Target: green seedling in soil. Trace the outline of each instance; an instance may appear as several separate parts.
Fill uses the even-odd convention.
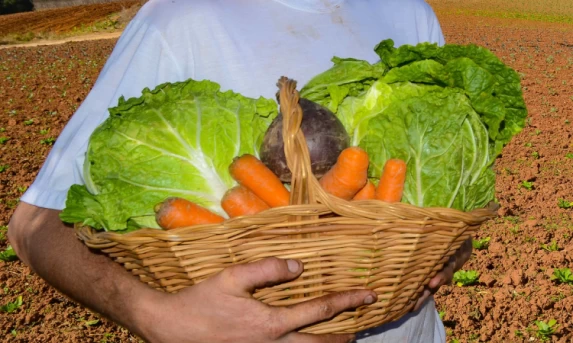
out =
[[[0,173],[4,172],[5,171],[9,168],[9,165],[0,165]]]
[[[505,219],[506,220],[511,223],[516,224],[519,222],[519,217],[515,216],[506,216]]]
[[[442,320],[443,322],[446,312],[447,311],[440,311],[438,312],[440,320]]]
[[[0,137],[0,144],[4,144],[11,139],[8,137]]]
[[[512,234],[516,235],[519,231],[519,225],[515,225],[515,226],[509,228],[509,230]]]
[[[4,241],[6,239],[6,235],[8,227],[3,225],[4,226],[0,226],[0,241]]]
[[[532,147],[532,143],[528,142],[523,145],[526,147]]]
[[[556,242],[556,241],[553,240],[550,244],[544,244],[540,247],[543,247],[541,248],[549,252],[557,251],[560,249]]]
[[[55,138],[51,137],[49,138],[43,139],[39,142],[42,144],[47,145],[51,145],[55,142]]]
[[[44,135],[48,133],[49,131],[49,129],[43,129],[38,132],[43,135]]]
[[[540,158],[539,157],[539,153],[537,151],[533,151],[535,152],[532,152],[532,157],[534,157],[536,159]]]
[[[568,209],[573,207],[573,201],[569,201],[562,198],[561,197],[558,201],[558,207],[564,209]]]
[[[567,153],[565,156],[566,158],[573,159],[573,153]]]
[[[569,268],[555,268],[553,274],[551,277],[551,280],[556,280],[560,283],[573,284],[573,274]]]
[[[479,335],[475,333],[473,333],[469,335],[468,340],[471,342],[476,341],[479,337]]]
[[[18,192],[23,193],[27,190],[27,186],[18,186],[17,188]]]
[[[0,133],[4,132],[7,130],[3,127],[0,128]]]
[[[566,298],[566,295],[562,293],[558,293],[560,294],[555,296],[551,296],[551,298],[550,298],[552,302],[556,303]]]
[[[555,329],[559,326],[556,320],[555,319],[551,319],[547,324],[543,321],[535,321],[534,323],[536,324],[537,328],[536,332],[536,336],[543,341],[547,341],[551,339],[549,338],[555,333]]]
[[[110,342],[114,340],[115,336],[113,333],[105,333],[104,336],[104,338],[99,341],[102,343],[106,343]]]
[[[83,321],[82,323],[83,325],[88,327],[97,325],[98,323],[99,325],[100,320],[98,319],[94,319],[96,320]]]
[[[528,190],[532,190],[534,185],[534,183],[533,182],[525,181],[525,180],[520,183],[520,187],[524,188]]]
[[[9,244],[8,246],[4,251],[0,252],[0,260],[7,262],[13,261],[18,259],[18,258],[15,252],[11,246]]]
[[[478,281],[479,276],[479,272],[475,270],[471,270],[467,271],[463,270],[458,270],[460,271],[455,272],[453,276],[453,281],[460,287],[464,286],[468,286],[474,284]]]
[[[33,124],[34,122],[34,120],[32,119],[28,119],[30,120],[25,120],[24,123],[24,125],[28,126]]]
[[[11,209],[15,209],[19,202],[19,199],[12,199],[5,201],[6,208],[7,207]]]
[[[479,250],[487,249],[488,248],[491,237],[488,237],[484,238],[476,240],[472,240],[472,245],[474,249]]]
[[[22,301],[22,296],[18,296],[16,300],[14,302],[10,302],[7,304],[0,307],[0,311],[4,312],[11,313],[15,311],[22,306],[23,302]]]

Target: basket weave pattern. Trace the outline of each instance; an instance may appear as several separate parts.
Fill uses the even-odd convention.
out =
[[[256,290],[254,297],[270,305],[283,306],[295,304],[333,292],[370,288],[378,293],[378,301],[373,304],[340,314],[332,319],[304,328],[301,332],[316,333],[354,333],[395,320],[411,310],[424,287],[449,258],[493,213],[489,208],[466,212],[445,208],[422,208],[403,203],[386,203],[378,200],[346,201],[332,196],[323,191],[311,170],[308,149],[301,130],[302,111],[298,104],[299,96],[294,81],[283,77],[279,82],[281,112],[283,116],[283,133],[287,163],[292,173],[291,192],[291,205],[284,207],[274,208],[255,215],[230,219],[220,224],[203,225],[167,231],[144,229],[125,234],[98,232],[81,224],[77,226],[77,235],[88,247],[102,251],[150,286],[168,292],[175,292],[200,282],[227,267],[240,263],[247,263],[267,257],[302,259],[306,271],[296,280],[272,287]]]

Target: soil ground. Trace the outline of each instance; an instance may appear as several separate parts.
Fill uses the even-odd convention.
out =
[[[6,15],[0,16],[0,45],[3,45],[41,39],[57,39],[70,36],[98,32],[111,32],[121,30],[145,0],[126,0],[116,2],[44,10]]]
[[[489,239],[489,246],[476,250],[464,269],[479,271],[479,282],[470,286],[445,285],[435,297],[446,328],[449,342],[529,342],[534,341],[573,342],[573,284],[551,279],[556,269],[573,268],[573,93],[573,26],[565,21],[547,22],[533,16],[526,20],[512,16],[490,15],[454,10],[455,1],[430,1],[438,14],[448,43],[484,45],[520,73],[529,114],[527,127],[505,149],[495,165],[497,175],[496,196],[501,206],[498,218],[487,223],[479,231],[476,239]],[[0,49],[0,101],[3,105],[0,117],[0,220],[0,252],[9,244],[3,236],[7,223],[22,193],[32,181],[62,128],[89,91],[116,41],[116,39],[65,43],[61,45]],[[20,295],[23,304],[12,312],[0,312],[0,342],[138,342],[137,338],[121,328],[67,299],[44,282],[19,261],[0,262],[0,306],[16,302]],[[485,0],[465,2],[489,10]],[[556,324],[543,331],[543,323],[550,324],[553,319]]]

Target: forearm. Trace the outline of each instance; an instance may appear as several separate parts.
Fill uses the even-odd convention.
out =
[[[97,254],[91,251],[81,242],[77,238],[73,230],[62,223],[58,216],[58,211],[43,209],[23,203],[17,209],[9,225],[8,235],[10,242],[21,260],[27,264],[40,276],[57,289],[74,300],[124,326],[139,335],[137,325],[145,314],[144,300],[156,291],[151,290],[119,265],[103,255]]]

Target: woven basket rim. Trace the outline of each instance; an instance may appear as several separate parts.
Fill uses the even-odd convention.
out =
[[[253,215],[230,218],[221,223],[197,225],[166,230],[151,228],[144,228],[128,232],[114,231],[102,231],[81,223],[75,223],[75,229],[90,228],[92,239],[114,240],[129,241],[130,239],[153,238],[164,241],[177,239],[177,236],[191,234],[206,234],[211,233],[216,229],[232,229],[236,227],[244,227],[244,221],[250,221],[262,223],[278,216],[300,215],[306,213],[312,213],[317,215],[336,214],[323,204],[303,204],[272,208]],[[496,206],[492,205],[467,212],[451,208],[439,207],[421,207],[407,203],[389,203],[378,200],[347,201],[336,197],[336,201],[346,202],[349,207],[363,208],[364,205],[368,205],[380,212],[385,212],[376,219],[376,213],[369,219],[373,221],[378,220],[382,222],[390,219],[397,220],[439,221],[449,223],[463,223],[467,225],[478,225],[496,216]],[[290,226],[306,224],[307,221],[303,220],[296,223],[291,223]],[[274,220],[278,223],[282,220]]]

